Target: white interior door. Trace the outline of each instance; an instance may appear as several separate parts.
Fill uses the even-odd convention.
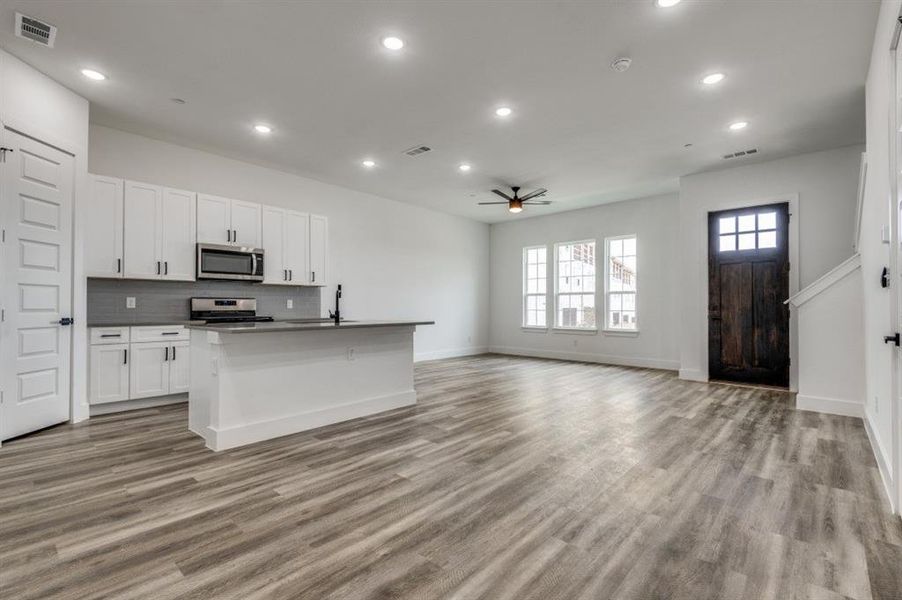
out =
[[[91,404],[95,404],[127,400],[129,396],[128,344],[107,344],[90,346],[90,390],[89,399]]]
[[[231,225],[233,232],[233,242],[240,246],[256,248],[262,247],[261,233],[262,223],[262,205],[255,203],[233,200],[231,208]]]
[[[262,247],[264,251],[264,283],[271,284],[286,284],[288,279],[283,250],[284,237],[283,232],[285,221],[285,210],[267,206],[263,208],[262,221]]]
[[[101,176],[92,176],[90,196],[86,198],[84,261],[86,276],[93,277],[122,278],[123,268],[123,180]]]
[[[162,192],[162,214],[161,218],[163,273],[163,279],[190,281],[195,280],[196,250],[196,193],[166,188]]]
[[[7,439],[68,420],[70,409],[70,373],[71,327],[61,323],[61,319],[71,319],[72,209],[74,182],[74,161],[71,155],[9,130],[3,130],[1,146],[10,149],[2,153],[0,168],[0,208],[3,231],[1,281],[2,321],[0,325],[0,386],[3,396],[0,405],[0,439]]]
[[[135,399],[169,394],[169,370],[170,342],[146,342],[130,345],[129,372],[130,399]]]
[[[159,279],[162,273],[161,246],[161,208],[162,188],[155,185],[126,181],[124,193],[124,272],[126,278]]]
[[[231,242],[231,199],[204,194],[197,194],[197,219],[196,234],[198,243],[219,244],[225,245]]]
[[[296,285],[309,283],[308,274],[310,270],[309,263],[309,215],[292,211],[287,211],[285,217],[284,263],[289,272],[289,282]]]
[[[326,285],[328,275],[326,262],[327,262],[328,231],[327,218],[319,215],[310,215],[310,283],[317,285]]]

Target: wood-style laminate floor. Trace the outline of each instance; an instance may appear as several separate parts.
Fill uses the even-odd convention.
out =
[[[0,451],[0,599],[125,599],[262,598],[349,599],[391,598],[532,599],[898,599],[902,598],[902,525],[889,511],[861,420],[793,410],[791,396],[784,392],[680,381],[670,372],[486,355],[416,365],[419,406],[216,454],[186,430],[187,408],[181,405],[99,417],[77,426],[60,426],[4,445]]]

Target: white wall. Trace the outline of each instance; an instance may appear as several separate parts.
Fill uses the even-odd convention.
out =
[[[791,283],[795,275],[803,288],[852,255],[858,176],[862,146],[848,147],[796,156],[768,162],[691,175],[681,178],[680,203],[681,286],[676,296],[681,303],[680,377],[704,381],[708,378],[707,300],[708,296],[707,249],[707,212],[784,200],[798,195],[798,214],[793,215],[793,226],[798,228],[799,255],[791,266]],[[795,343],[794,317],[790,332]],[[795,364],[790,379],[795,382]]]
[[[883,343],[883,336],[897,329],[891,319],[889,291],[880,287],[878,278],[882,268],[889,265],[889,246],[881,242],[881,229],[890,225],[890,171],[889,145],[891,100],[894,95],[890,87],[892,65],[890,51],[891,38],[902,4],[899,0],[883,1],[880,10],[866,88],[867,149],[868,163],[865,197],[862,214],[860,253],[862,257],[867,398],[865,409],[865,419],[878,462],[894,503],[900,483],[894,473],[898,473],[898,456],[893,456],[892,387],[893,352],[891,347]]]
[[[418,328],[415,343],[416,357],[424,359],[485,351],[488,341],[489,226],[484,224],[266,168],[92,124],[90,131],[90,172],[136,180],[326,215],[329,219],[330,259],[329,286],[322,290],[323,312],[334,303],[334,284],[343,284],[342,315],[351,319],[413,318],[434,320],[437,324]]]
[[[83,225],[82,215],[78,208],[88,189],[87,168],[88,127],[89,106],[87,101],[4,51],[0,49],[0,117],[3,127],[11,128],[68,152],[74,156],[75,180],[73,206],[73,314],[75,321],[72,334],[73,342],[73,366],[71,375],[72,397],[71,418],[76,422],[88,417],[87,394],[87,349],[85,319],[85,304],[86,292],[83,271],[82,235]]]
[[[492,225],[491,349],[498,352],[671,369],[678,369],[678,287],[676,258],[678,246],[678,197],[674,194],[634,200],[539,217]],[[600,273],[603,262],[605,237],[637,234],[638,252],[638,335],[631,336],[561,332],[550,328],[544,332],[522,330],[522,250],[524,246],[547,245],[549,265],[553,262],[553,243],[595,238]],[[603,276],[597,278],[599,322],[603,322]],[[548,268],[548,289],[553,290],[553,268]],[[547,317],[549,325],[553,324],[553,307],[549,306]]]

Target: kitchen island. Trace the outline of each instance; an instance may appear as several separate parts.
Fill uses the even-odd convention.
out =
[[[430,321],[369,321],[313,322],[290,321],[279,322],[191,325],[191,368],[189,398],[189,429],[204,438],[208,447],[218,451],[415,404],[413,368],[413,338],[416,326],[434,324]]]

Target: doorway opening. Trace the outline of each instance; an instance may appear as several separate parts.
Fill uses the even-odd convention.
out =
[[[787,202],[708,213],[709,246],[708,293],[709,379],[788,388],[790,381],[790,342],[789,307],[783,303],[789,296],[789,206]]]

